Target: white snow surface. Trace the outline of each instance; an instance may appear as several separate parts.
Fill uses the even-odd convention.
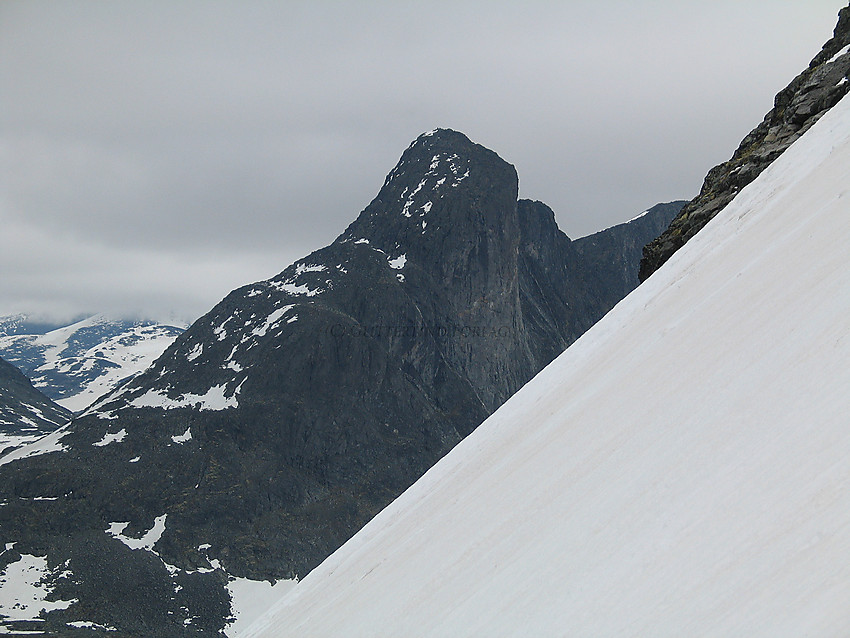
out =
[[[271,312],[262,325],[252,330],[252,335],[261,337],[266,335],[269,329],[276,327],[286,312],[295,307],[295,304],[288,304]]]
[[[850,98],[845,97],[662,267],[387,508],[273,606],[242,636],[464,636],[679,637],[838,636],[850,633],[850,165]]]
[[[404,268],[407,261],[406,254],[402,254],[397,257],[393,259],[388,259],[388,263],[391,268],[399,270]]]
[[[225,633],[228,638],[239,638],[246,629],[274,602],[284,594],[291,590],[297,581],[293,580],[282,580],[272,584],[266,581],[257,581],[244,578],[232,578],[227,585],[231,598],[234,620],[225,627]]]
[[[105,433],[102,439],[92,444],[94,446],[102,447],[110,444],[123,441],[127,434],[127,430],[123,428],[116,433]]]
[[[155,518],[152,528],[145,533],[141,538],[137,539],[125,536],[122,531],[130,524],[127,522],[112,522],[106,532],[123,543],[132,550],[140,549],[151,551],[155,545],[160,539],[165,530],[167,513]]]
[[[183,434],[179,435],[175,435],[171,437],[172,441],[179,444],[182,444],[192,439],[191,429],[189,426]]]
[[[75,601],[47,600],[48,595],[53,591],[53,587],[45,583],[48,578],[54,575],[49,568],[46,557],[22,554],[19,560],[7,565],[0,574],[0,618],[6,621],[39,621],[39,613],[69,608]]]
[[[828,60],[826,64],[830,64],[850,51],[850,45],[846,45]]]

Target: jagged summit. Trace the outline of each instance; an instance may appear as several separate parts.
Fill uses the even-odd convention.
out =
[[[410,250],[422,255],[455,250],[454,242],[446,240],[453,236],[466,240],[491,231],[515,231],[515,214],[518,186],[516,170],[492,151],[469,140],[464,134],[448,129],[438,129],[421,135],[409,146],[388,176],[377,196],[339,238],[337,242],[368,240],[383,251]]]

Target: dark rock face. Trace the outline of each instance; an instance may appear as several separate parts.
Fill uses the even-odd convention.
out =
[[[0,458],[17,448],[59,428],[70,420],[71,412],[54,403],[39,391],[34,388],[27,377],[7,361],[0,359]]]
[[[639,271],[640,281],[645,280],[731,201],[741,189],[753,180],[850,90],[850,52],[845,50],[850,43],[850,5],[840,11],[838,23],[832,37],[804,71],[776,96],[774,107],[760,124],[746,136],[730,160],[711,169],[698,196],[686,204],[667,230],[644,249]]]
[[[557,228],[552,211],[540,202],[518,201],[515,168],[455,131],[439,130],[416,138],[388,177],[377,196],[334,243],[293,264],[274,278],[235,290],[175,341],[149,370],[103,398],[75,420],[61,441],[66,451],[39,455],[0,467],[0,526],[17,551],[48,557],[49,564],[74,575],[55,582],[55,596],[81,602],[48,615],[48,628],[60,633],[69,621],[91,621],[150,637],[217,633],[228,614],[227,578],[280,579],[305,575],[429,468],[521,386],[612,307],[636,281],[627,280],[637,263],[634,247],[643,245],[671,220],[679,205],[660,205],[631,223],[573,242]],[[149,548],[133,549],[111,532],[120,523],[126,538],[141,539],[158,525],[164,527]]]

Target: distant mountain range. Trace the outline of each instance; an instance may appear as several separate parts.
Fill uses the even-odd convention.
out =
[[[15,546],[1,564],[25,555],[44,557],[53,600],[79,601],[46,615],[49,631],[68,631],[68,623],[92,623],[146,636],[216,634],[239,605],[230,601],[234,577],[258,581],[301,578],[351,536],[636,286],[640,247],[663,230],[683,203],[658,204],[628,223],[573,242],[557,228],[553,212],[543,203],[517,199],[518,181],[514,167],[460,133],[442,128],[418,137],[403,154],[376,197],[336,241],[291,265],[276,277],[235,290],[173,342],[152,367],[94,403],[38,453],[0,466],[0,527]],[[55,368],[58,355],[77,356],[57,330],[40,356]]]
[[[0,318],[0,356],[17,367],[30,378],[34,386],[54,401],[74,412],[82,410],[98,398],[122,382],[146,369],[186,328],[178,326],[165,325],[151,321],[117,320],[98,315],[85,318],[68,325],[33,323],[21,315]]]

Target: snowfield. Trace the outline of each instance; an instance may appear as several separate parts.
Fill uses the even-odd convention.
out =
[[[512,398],[404,494],[283,597],[241,636],[695,636],[837,636],[850,634],[850,96],[833,108],[661,269]]]

